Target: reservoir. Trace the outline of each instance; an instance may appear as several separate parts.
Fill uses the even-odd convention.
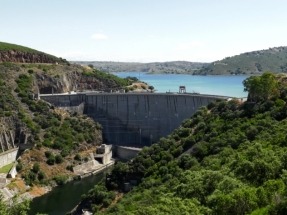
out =
[[[186,91],[190,93],[194,92],[202,94],[216,95],[220,95],[234,97],[247,97],[247,93],[244,92],[244,88],[242,83],[248,76],[238,75],[233,75],[225,76],[227,75],[209,76],[201,76],[182,74],[149,74],[142,72],[117,72],[119,73],[112,73],[123,78],[128,76],[135,77],[142,81],[147,83],[155,88],[156,92],[164,93],[167,92],[178,92],[181,85],[186,87]]]
[[[96,175],[92,175],[77,181],[72,181],[62,186],[58,186],[48,193],[42,196],[35,198],[31,203],[30,208],[29,215],[34,215],[38,213],[42,213],[52,215],[63,215],[72,210],[80,201],[83,194],[85,194],[92,188],[102,180],[104,179],[105,175],[105,171]]]

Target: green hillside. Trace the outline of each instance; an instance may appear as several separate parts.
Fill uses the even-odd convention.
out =
[[[195,72],[194,74],[203,75],[218,75],[233,74],[237,75],[244,74],[261,74],[265,71],[272,71],[276,73],[287,73],[287,47],[275,47],[277,48],[272,48],[265,50],[249,52],[238,55],[231,57],[227,57],[222,60],[216,61],[204,67],[200,70]]]
[[[237,100],[215,102],[199,110],[192,118],[187,120],[174,132],[166,138],[162,138],[159,142],[142,150],[135,159],[128,163],[118,163],[106,180],[106,186],[97,186],[84,197],[83,208],[93,204],[92,210],[97,214],[143,214],[147,215],[160,214],[232,214],[236,215],[247,214],[287,214],[287,138],[286,134],[287,124],[287,96],[286,76],[277,77],[267,73],[262,76],[252,77],[246,80],[244,84],[247,90],[252,94],[247,102],[243,103]],[[120,194],[126,183],[139,184],[126,194]],[[109,207],[105,212],[101,209]]]
[[[0,62],[4,62],[25,63],[68,63],[66,60],[40,51],[23,46],[19,45],[2,42],[0,42]]]
[[[32,53],[41,53],[41,52],[34,49],[29,48],[24,46],[13,44],[2,42],[0,42],[0,51],[9,51],[13,50],[14,51],[18,51]]]
[[[145,72],[151,74],[192,74],[202,68],[204,66],[209,64],[205,63],[196,62],[180,61],[162,62],[144,63],[140,63],[118,62],[96,61],[77,61],[74,63],[77,63],[83,65],[92,65],[96,68],[103,71],[110,72]]]
[[[92,65],[96,68],[108,72],[144,72],[152,74],[182,74],[205,75],[225,75],[256,74],[261,74],[265,71],[271,71],[277,73],[287,72],[287,47],[276,47],[265,50],[253,51],[230,57],[226,57],[225,59],[209,63],[204,63],[181,61],[164,62],[142,63],[113,62],[101,61],[80,61],[74,62],[83,65]]]

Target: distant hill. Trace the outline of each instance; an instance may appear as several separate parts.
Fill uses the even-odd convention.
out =
[[[222,60],[214,62],[210,64],[205,66],[200,70],[194,72],[194,74],[203,75],[212,75],[233,74],[237,75],[242,74],[260,74],[265,71],[271,71],[277,73],[287,73],[287,47],[276,47],[265,50],[255,51],[245,53],[231,57],[228,57]]]
[[[100,70],[108,72],[146,72],[152,74],[182,74],[205,75],[227,75],[256,74],[260,74],[265,71],[271,71],[277,73],[287,73],[287,47],[280,47],[270,48],[266,50],[253,51],[230,57],[227,57],[221,60],[210,63],[206,63],[182,61],[161,62],[145,63],[134,63],[118,62],[96,61],[76,61],[75,63],[86,65],[91,65]]]
[[[67,63],[67,61],[61,58],[58,58],[52,55],[47,54],[43,52],[39,51],[23,46],[8,43],[0,42],[0,63],[3,62],[25,63]]]
[[[172,74],[178,74],[185,73],[192,74],[197,71],[201,69],[203,66],[207,66],[209,64],[205,63],[194,62],[180,61],[164,62],[142,63],[134,63],[118,62],[96,61],[77,61],[73,63],[77,63],[83,65],[92,65],[96,68],[103,71],[110,72],[145,72],[153,74],[161,73]]]

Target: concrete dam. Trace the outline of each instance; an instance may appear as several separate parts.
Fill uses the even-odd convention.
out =
[[[103,131],[103,139],[106,143],[120,146],[139,147],[148,146],[157,141],[162,137],[166,136],[179,127],[183,120],[190,118],[200,107],[205,106],[211,102],[220,99],[226,99],[229,97],[195,94],[147,93],[81,93],[77,94],[69,94],[43,95],[39,97],[55,106],[82,113],[87,115],[102,125]]]

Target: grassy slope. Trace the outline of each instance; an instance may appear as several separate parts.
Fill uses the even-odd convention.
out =
[[[14,163],[14,162],[10,164],[8,164],[0,168],[0,173],[4,173],[8,174],[12,167],[13,167]]]
[[[9,50],[18,51],[32,53],[43,53],[41,52],[27,47],[14,44],[7,43],[3,42],[0,42],[0,51],[11,51]]]
[[[19,45],[13,44],[2,42],[0,42],[0,52],[2,52],[11,51],[11,50],[25,53],[34,54],[40,54],[45,55],[53,62],[55,61],[61,63],[67,63],[67,61],[65,59],[59,58],[55,56],[39,51],[31,48]]]
[[[276,47],[278,48],[273,48],[266,50],[256,51],[245,53],[231,57],[228,57],[220,61],[216,61],[200,70],[197,74],[206,74],[210,75],[215,74],[215,75],[224,74],[254,74],[258,73],[259,74],[266,71],[272,71],[277,73],[282,72],[287,72],[287,47]]]

